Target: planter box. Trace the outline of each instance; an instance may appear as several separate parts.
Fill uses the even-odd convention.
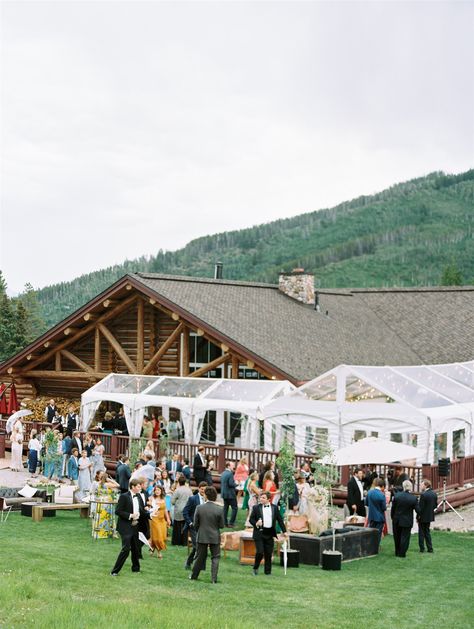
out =
[[[342,561],[346,561],[371,556],[378,554],[378,533],[377,529],[364,528],[336,535],[335,549],[342,554]],[[322,537],[317,537],[306,534],[290,534],[290,547],[300,551],[300,563],[308,565],[322,565],[322,555],[325,550],[332,550],[333,541],[332,536]]]
[[[342,553],[335,551],[324,551],[322,554],[322,570],[341,570],[342,558]]]
[[[300,550],[290,549],[287,552],[287,568],[299,568],[299,562]],[[284,567],[284,554],[283,550],[280,550],[280,566]]]

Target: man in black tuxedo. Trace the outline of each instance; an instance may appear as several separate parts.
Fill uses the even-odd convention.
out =
[[[365,517],[366,513],[364,501],[364,494],[363,485],[364,473],[362,469],[357,467],[354,471],[352,476],[347,485],[347,499],[346,503],[348,507],[350,515],[356,515]]]
[[[73,433],[71,447],[71,452],[73,447],[78,449],[79,455],[83,450],[83,444],[80,436],[80,432],[78,431],[74,431]]]
[[[183,510],[183,517],[185,521],[185,525],[183,531],[184,536],[189,531],[192,543],[192,550],[187,559],[184,568],[190,570],[197,551],[197,532],[194,527],[194,516],[197,507],[205,502],[205,488],[208,486],[206,481],[202,481],[199,483],[198,492],[191,496],[188,500]]]
[[[275,505],[271,504],[271,492],[262,492],[260,495],[260,504],[253,506],[249,521],[253,528],[253,540],[255,541],[256,551],[253,573],[256,577],[258,570],[263,557],[264,561],[264,571],[267,575],[271,574],[273,549],[274,549],[274,539],[277,535],[276,530],[277,521],[282,532],[286,535],[286,528],[279,511]]]
[[[429,553],[433,552],[432,540],[431,538],[430,525],[435,519],[435,512],[438,502],[438,497],[436,493],[432,488],[430,480],[424,479],[421,484],[421,490],[422,492],[419,499],[419,513],[417,518],[418,524],[418,537],[420,552],[424,552],[424,546],[426,541],[426,546]]]
[[[406,557],[406,553],[408,549],[410,541],[411,530],[413,526],[413,516],[414,510],[418,515],[419,509],[417,498],[411,493],[413,488],[411,481],[405,480],[402,485],[403,491],[396,492],[393,498],[391,512],[395,550],[395,555],[402,558]]]
[[[116,480],[119,484],[121,493],[126,493],[128,490],[131,475],[131,471],[129,465],[129,457],[123,456],[119,460],[116,470]]]
[[[206,479],[208,464],[205,455],[205,450],[204,446],[200,446],[194,458],[193,469],[194,478],[197,485]]]
[[[140,516],[138,522],[138,532],[143,534],[147,540],[150,538],[150,513],[146,508],[148,500],[148,496],[146,492],[147,487],[149,482],[147,478],[143,476],[141,476],[136,479],[140,482],[141,488],[139,494],[143,510],[140,511]],[[144,544],[143,542],[139,541],[139,558],[142,559],[142,548]]]
[[[138,521],[144,510],[139,494],[141,490],[141,485],[137,479],[130,480],[130,491],[120,495],[116,508],[117,522],[117,528],[122,540],[122,547],[115,564],[111,572],[111,576],[117,576],[131,551],[132,559],[132,572],[140,572],[139,554],[138,525]]]
[[[206,502],[196,508],[194,519],[194,527],[197,532],[197,554],[191,575],[188,577],[192,580],[197,580],[201,570],[205,568],[208,546],[211,554],[211,583],[217,583],[217,578],[220,555],[220,529],[224,528],[224,521],[223,508],[215,503],[217,497],[217,493],[214,487],[209,486],[204,489]]]

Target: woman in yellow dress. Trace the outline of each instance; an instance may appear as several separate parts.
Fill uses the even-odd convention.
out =
[[[161,551],[166,550],[167,528],[171,526],[171,522],[169,513],[166,507],[164,490],[162,486],[158,485],[154,488],[152,497],[149,499],[150,513],[151,518],[150,523],[150,538],[149,542],[151,547],[150,554],[153,555],[156,548],[157,552],[157,556],[160,560],[162,557]]]

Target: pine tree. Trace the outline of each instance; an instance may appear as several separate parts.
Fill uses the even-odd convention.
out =
[[[0,362],[11,356],[15,351],[15,343],[14,339],[15,335],[15,318],[10,299],[8,297],[6,291],[7,285],[5,280],[0,270]]]
[[[454,262],[447,265],[444,270],[441,279],[441,286],[459,286],[463,284],[462,273]]]
[[[23,349],[28,343],[27,339],[28,335],[28,328],[29,324],[28,317],[28,313],[24,306],[22,301],[19,298],[16,302],[16,315],[14,319],[13,336],[12,342],[13,350],[13,354]]]
[[[29,343],[41,335],[47,328],[46,324],[41,315],[41,307],[38,301],[36,292],[30,283],[25,283],[24,292],[20,295],[20,299],[27,313],[27,319],[26,342]]]

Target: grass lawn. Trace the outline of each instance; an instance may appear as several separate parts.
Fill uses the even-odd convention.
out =
[[[162,561],[146,556],[142,562],[142,573],[131,574],[129,559],[118,577],[110,577],[109,573],[120,548],[119,540],[92,541],[89,522],[80,518],[78,512],[63,512],[38,524],[16,513],[10,514],[7,522],[0,525],[0,628],[5,629],[32,626],[39,628],[169,628],[243,628],[264,627],[274,623],[281,628],[353,629],[435,627],[445,624],[450,627],[468,628],[474,625],[473,569],[474,561],[474,534],[434,533],[435,554],[420,554],[414,537],[406,559],[394,558],[392,537],[384,539],[380,556],[343,564],[342,572],[326,572],[317,567],[305,566],[290,570],[286,578],[278,565],[271,576],[252,576],[250,566],[239,566],[237,552],[228,552],[226,560],[221,559],[218,584],[211,586],[209,569],[196,581],[189,581],[184,566],[186,548],[169,547]]]

